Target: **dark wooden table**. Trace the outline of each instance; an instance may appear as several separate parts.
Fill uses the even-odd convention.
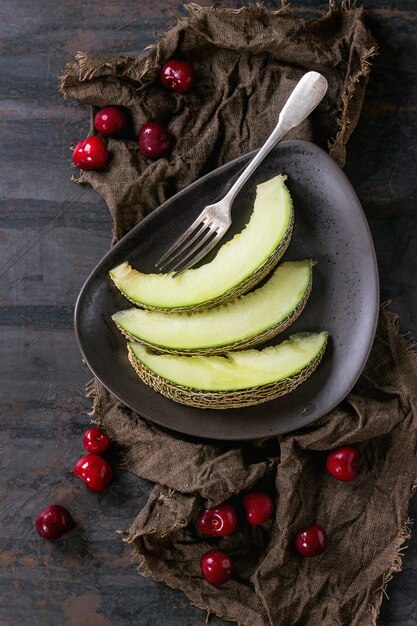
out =
[[[78,291],[89,272],[109,247],[111,224],[105,204],[93,191],[70,183],[70,143],[83,137],[88,127],[88,112],[72,101],[65,102],[57,90],[57,79],[65,63],[80,49],[136,55],[170,24],[170,13],[183,11],[174,0],[100,0],[1,0],[0,5],[0,157],[1,351],[0,536],[0,626],[130,626],[197,626],[205,623],[205,614],[191,605],[183,594],[138,576],[128,550],[113,530],[127,527],[145,501],[150,485],[124,472],[118,473],[111,489],[97,497],[67,473],[81,452],[81,435],[89,422],[84,387],[91,376],[82,363],[72,329],[73,307]],[[417,3],[413,0],[367,0],[371,27],[381,46],[381,55],[376,60],[360,123],[351,141],[346,171],[361,199],[371,225],[380,265],[382,299],[392,299],[391,308],[400,314],[401,329],[417,337],[417,217],[413,195],[417,178]],[[389,601],[384,601],[379,625],[417,626],[417,532],[408,544],[403,569],[388,586]],[[34,530],[35,514],[53,500],[67,505],[77,521],[77,531],[54,545],[39,539]],[[311,0],[293,0],[293,9],[303,15],[318,15],[328,3]],[[412,500],[410,517],[417,512],[417,498]],[[238,6],[242,3],[229,0],[223,6]],[[212,624],[226,624],[213,617]],[[265,1],[269,8],[279,3]]]

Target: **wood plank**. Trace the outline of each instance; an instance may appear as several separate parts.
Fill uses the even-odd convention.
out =
[[[1,351],[0,422],[0,626],[78,626],[84,622],[90,626],[153,626],[156,622],[161,626],[203,626],[206,617],[179,592],[138,576],[127,548],[113,530],[127,527],[146,500],[151,485],[121,471],[108,491],[97,497],[67,473],[82,452],[81,435],[88,422],[89,401],[84,397],[84,386],[92,376],[82,362],[72,330],[72,310],[80,286],[110,244],[111,222],[104,202],[90,189],[72,184],[69,145],[87,132],[89,123],[87,109],[70,100],[64,101],[56,89],[64,64],[79,50],[93,50],[135,56],[171,23],[170,13],[183,14],[182,3],[172,0],[136,0],[89,2],[82,0],[1,0],[0,7],[0,340]],[[412,0],[367,0],[370,24],[381,47],[369,85],[361,121],[350,142],[346,170],[367,212],[379,259],[383,299],[392,298],[392,308],[400,313],[401,329],[417,335],[417,249],[417,218],[415,214],[417,74],[417,8]],[[415,532],[404,557],[404,568],[388,586],[389,601],[384,601],[378,626],[417,626],[417,536]],[[34,532],[33,521],[36,513],[52,500],[70,506],[78,527],[58,544],[42,543]],[[300,16],[317,16],[326,8],[328,1],[292,0],[293,8]],[[241,7],[244,0],[223,0],[222,6]],[[411,503],[410,516],[417,515],[417,497]],[[265,0],[267,8],[277,8],[279,0]],[[210,624],[227,624],[221,620],[212,618]]]

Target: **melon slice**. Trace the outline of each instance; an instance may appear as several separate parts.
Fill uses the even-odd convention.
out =
[[[304,381],[317,368],[325,349],[328,335],[326,331],[319,333],[298,333],[278,345],[260,350],[250,350],[228,353],[224,356],[181,356],[155,354],[142,344],[132,343],[128,345],[129,359],[141,379],[156,391],[177,402],[201,408],[219,409],[234,408],[258,404],[288,393]]]
[[[171,310],[197,310],[210,307],[232,299],[248,291],[260,281],[279,261],[289,244],[293,228],[294,218],[291,197],[285,183],[285,176],[279,175],[258,186],[252,215],[246,227],[221,247],[213,260],[198,268],[188,270],[174,278],[172,274],[144,274],[134,269],[126,262],[110,271],[110,275],[115,284],[128,299],[144,308]]]
[[[182,354],[214,354],[256,345],[271,338],[284,330],[301,314],[311,290],[313,261],[308,260],[283,263],[278,267],[266,283],[255,291],[241,296],[230,302],[208,310],[191,313],[185,312],[170,313],[134,308],[118,312],[112,316],[113,321],[128,338],[139,341],[159,352]]]

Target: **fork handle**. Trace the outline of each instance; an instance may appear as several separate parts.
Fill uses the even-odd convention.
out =
[[[289,97],[280,113],[277,125],[267,140],[250,162],[225,196],[224,201],[228,203],[230,208],[235,197],[241,188],[262,161],[272,149],[283,137],[290,130],[302,123],[316,107],[325,95],[328,85],[327,80],[319,73],[312,71],[302,76]]]

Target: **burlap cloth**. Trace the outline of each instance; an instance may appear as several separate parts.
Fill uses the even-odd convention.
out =
[[[128,470],[156,483],[147,504],[124,535],[138,559],[140,572],[184,591],[195,605],[245,626],[350,626],[375,624],[386,580],[401,567],[400,548],[408,535],[407,508],[416,475],[416,355],[397,330],[394,316],[382,310],[375,343],[365,371],[354,389],[340,406],[308,429],[260,443],[240,445],[200,443],[167,432],[143,420],[109,394],[96,380],[91,387],[97,421],[122,448],[123,464]],[[115,104],[127,107],[132,117],[131,135],[123,140],[108,139],[112,162],[104,172],[84,172],[78,182],[89,182],[105,199],[113,215],[115,241],[172,194],[215,167],[262,144],[276,122],[281,107],[300,75],[312,69],[322,72],[329,80],[329,93],[311,119],[292,133],[293,137],[310,139],[326,146],[339,165],[344,163],[345,145],[358,120],[375,43],[363,23],[363,10],[331,4],[328,13],[319,19],[301,21],[285,7],[272,13],[256,5],[235,11],[188,6],[188,17],[182,19],[138,59],[81,53],[66,68],[61,87],[64,93],[94,107]],[[192,522],[202,504],[213,505],[257,484],[276,491],[276,516],[268,527],[246,528],[218,544],[234,557],[236,576],[223,587],[215,588],[202,581],[198,560],[211,545],[198,538]],[[143,122],[156,118],[167,123],[177,143],[168,157],[150,163],[138,154],[135,137]],[[362,451],[361,474],[353,483],[337,483],[324,469],[325,451],[343,444],[354,444]],[[186,95],[166,93],[157,80],[160,65],[172,56],[190,60],[199,76],[193,91]],[[322,557],[301,559],[292,548],[295,533],[315,521],[327,528],[331,544]]]

